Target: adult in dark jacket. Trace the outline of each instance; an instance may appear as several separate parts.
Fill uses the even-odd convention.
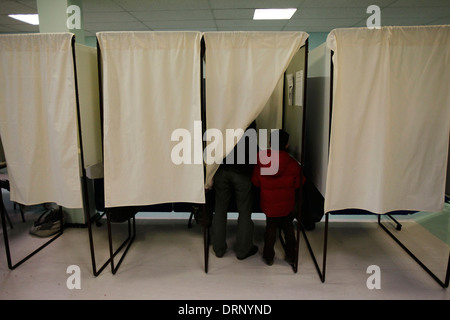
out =
[[[296,242],[291,213],[294,209],[295,205],[295,191],[303,182],[303,178],[301,174],[301,168],[297,161],[291,157],[287,150],[289,138],[289,134],[282,130],[277,130],[272,132],[271,137],[271,149],[258,152],[258,161],[254,169],[252,177],[252,182],[256,187],[260,188],[260,205],[262,210],[266,216],[266,228],[264,240],[263,258],[268,265],[272,265],[275,256],[274,247],[277,227],[284,231],[286,245],[285,250],[285,260],[292,265],[294,263]],[[263,172],[270,167],[277,169],[270,172]],[[276,148],[277,144],[272,142],[277,139],[279,148]]]
[[[223,257],[227,249],[226,234],[228,209],[233,193],[235,198],[239,216],[238,216],[236,236],[235,252],[238,259],[242,260],[257,253],[258,247],[253,244],[253,238],[254,224],[251,218],[253,206],[252,189],[252,184],[251,180],[254,164],[256,161],[256,149],[254,152],[254,160],[251,159],[252,148],[256,148],[256,131],[254,131],[256,124],[253,122],[246,131],[246,132],[230,154],[226,157],[214,176],[215,200],[215,211],[212,222],[212,241],[213,249],[217,257]],[[251,139],[252,135],[250,130],[253,130],[255,140]]]

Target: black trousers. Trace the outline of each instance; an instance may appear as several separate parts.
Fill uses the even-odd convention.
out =
[[[227,249],[226,237],[227,219],[228,208],[230,203],[233,191],[236,199],[237,209],[239,214],[237,224],[236,241],[235,250],[237,258],[244,258],[253,247],[253,238],[254,224],[251,217],[253,204],[252,193],[252,185],[250,176],[242,173],[230,166],[221,166],[216,173],[214,177],[215,197],[215,211],[212,222],[212,243],[214,252],[219,255],[223,255]]]
[[[294,261],[295,255],[295,248],[296,242],[294,229],[292,221],[292,216],[288,216],[278,217],[266,217],[266,224],[265,239],[263,254],[263,258],[267,261],[273,261],[275,254],[274,247],[276,239],[276,232],[279,227],[283,231],[286,245],[285,250],[285,259],[288,261]]]

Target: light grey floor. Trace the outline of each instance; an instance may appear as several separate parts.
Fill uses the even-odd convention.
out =
[[[261,261],[265,220],[255,220],[255,243],[261,248],[256,255],[242,261],[237,260],[232,250],[236,225],[236,220],[229,220],[229,250],[223,258],[216,258],[210,248],[209,273],[204,272],[203,239],[202,227],[195,224],[192,229],[187,229],[187,219],[137,219],[137,236],[118,272],[114,276],[108,266],[98,277],[93,277],[87,228],[66,228],[63,235],[42,251],[14,270],[8,270],[3,239],[0,243],[0,299],[102,299],[228,300],[358,299],[392,299],[450,300],[450,289],[443,289],[378,226],[375,216],[360,220],[347,217],[331,216],[329,227],[327,264],[325,283],[321,282],[305,243],[305,238],[300,238],[299,271],[295,274],[283,259],[282,248],[278,240],[276,247],[276,257],[274,265],[268,266]],[[395,231],[443,281],[450,247],[414,221],[405,221],[401,231]],[[41,240],[30,236],[27,230],[35,217],[26,215],[27,223],[21,222],[20,213],[9,211],[14,223],[14,229],[9,231],[13,261],[17,261],[39,244]],[[93,227],[97,261],[100,266],[108,256],[106,237],[106,223],[99,227]],[[321,265],[322,261],[323,221],[315,229],[307,233]],[[381,289],[369,289],[367,283],[372,274],[367,271],[372,264],[379,267]],[[80,267],[80,289],[69,289],[67,283],[74,274],[67,272],[69,265]],[[114,224],[113,228],[116,244],[125,234],[126,224]]]

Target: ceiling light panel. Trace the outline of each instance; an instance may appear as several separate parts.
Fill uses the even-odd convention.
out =
[[[296,11],[298,9],[294,8],[287,8],[285,9],[255,9],[253,19],[256,20],[287,20],[291,18]]]

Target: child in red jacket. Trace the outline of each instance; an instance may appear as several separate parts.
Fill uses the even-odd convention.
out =
[[[285,260],[292,265],[295,258],[295,234],[290,213],[294,210],[295,204],[295,190],[300,187],[301,179],[301,168],[297,161],[290,156],[287,149],[289,138],[289,134],[282,130],[276,130],[271,133],[271,149],[258,152],[258,162],[254,169],[252,177],[252,181],[255,186],[260,188],[260,205],[262,210],[266,216],[266,228],[264,240],[263,260],[269,265],[272,265],[275,256],[274,247],[277,227],[284,231],[286,245],[285,250],[286,255]],[[269,167],[274,167],[278,169],[266,174]]]

